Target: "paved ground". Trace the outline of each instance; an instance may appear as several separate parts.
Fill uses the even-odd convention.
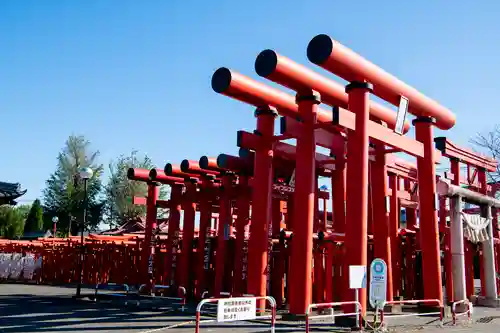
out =
[[[194,332],[194,318],[191,314],[183,315],[173,312],[167,308],[160,310],[153,310],[149,308],[124,307],[122,302],[107,303],[103,302],[96,303],[73,299],[74,289],[70,288],[13,284],[0,284],[0,332],[11,333],[46,332],[68,333],[72,332],[95,333],[114,332],[118,331],[128,333],[169,333]],[[389,331],[406,332],[420,330],[431,333],[437,332],[450,333],[460,332],[467,333],[477,332],[492,333],[500,333],[500,310],[496,310],[476,308],[474,319],[480,322],[454,327],[445,324],[445,328],[439,328],[434,318],[420,319],[407,318],[403,319],[388,319]],[[211,332],[225,332],[240,333],[269,331],[268,325],[253,323],[232,323],[220,326],[215,323],[203,325],[200,333]],[[304,325],[292,326],[278,321],[277,332],[305,332]],[[332,332],[330,327],[321,324],[316,326],[314,332]],[[84,294],[92,294],[92,290],[84,290]],[[489,323],[479,323],[490,319]]]
[[[29,285],[13,284],[0,284],[0,332],[5,333],[51,332],[66,333],[72,332],[93,333],[115,332],[140,333],[164,332],[168,333],[185,332],[194,332],[194,318],[193,314],[183,315],[168,309],[168,306],[163,310],[142,309],[134,306],[124,307],[121,301],[111,303],[105,302],[94,303],[89,301],[72,299],[75,290],[71,288]],[[200,333],[209,332],[253,332],[265,330],[269,326],[257,324],[241,323],[234,323],[223,326],[210,324],[204,324]],[[94,291],[83,289],[82,294],[92,295]]]

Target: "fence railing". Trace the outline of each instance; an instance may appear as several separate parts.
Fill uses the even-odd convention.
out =
[[[458,316],[467,315],[469,323],[472,320],[473,306],[471,302],[467,299],[463,300],[455,301],[452,305],[451,311],[452,315],[452,321],[453,325],[456,325],[457,319]],[[457,313],[457,306],[462,304],[467,307],[467,310],[463,312]]]
[[[439,307],[439,312],[412,313],[391,315],[390,317],[393,318],[411,317],[428,316],[439,315],[440,325],[443,326],[444,313],[444,309],[443,305],[441,301],[437,299],[427,299],[425,300],[405,300],[389,301],[385,302],[384,306],[379,310],[380,312],[381,325],[384,326],[385,322],[384,307],[387,305],[392,305],[415,304],[419,304],[431,306],[435,306]]]
[[[99,298],[99,296],[115,297],[124,298],[124,302],[126,306],[128,304],[128,300],[130,289],[128,285],[126,284],[109,283],[105,283],[103,284],[96,284],[95,289],[94,299],[96,302]],[[115,291],[114,293],[104,292],[101,291]],[[123,292],[121,293],[115,293],[119,291]]]
[[[151,286],[150,295],[141,295],[147,288],[147,284],[142,284],[139,288],[138,294],[143,297],[148,297],[161,300],[165,300],[174,301],[173,305],[179,305],[182,312],[185,310],[187,292],[185,287],[179,286],[177,289],[177,296],[167,296],[163,295],[159,296],[156,294],[165,294],[165,292],[170,292],[171,286],[167,285],[155,285]],[[140,297],[136,304],[139,305],[140,303]]]
[[[346,316],[357,316],[357,323],[359,323],[358,329],[361,329],[361,324],[362,306],[359,301],[347,301],[345,302],[334,302],[324,303],[310,304],[307,308],[305,322],[306,333],[310,333],[310,320],[314,319],[327,318],[332,318]],[[342,306],[345,305],[356,305],[356,311],[352,313],[334,313],[334,306]],[[311,311],[314,309],[326,309],[331,307],[332,312],[331,314],[311,316]]]

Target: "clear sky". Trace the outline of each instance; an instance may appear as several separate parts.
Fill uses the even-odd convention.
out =
[[[311,38],[320,33],[326,33],[457,113],[457,125],[447,135],[459,144],[467,144],[473,133],[489,130],[497,123],[500,68],[500,1],[491,0],[347,1],[323,0],[295,1],[230,1],[146,0],[142,1],[106,0],[65,1],[61,0],[2,0],[0,4],[0,137],[2,156],[0,166],[0,181],[20,182],[29,191],[23,200],[32,200],[40,196],[46,180],[55,167],[57,154],[70,134],[84,134],[101,153],[100,161],[107,165],[112,158],[135,149],[148,154],[160,168],[167,162],[179,162],[183,159],[223,153],[236,153],[236,131],[242,129],[253,130],[255,123],[252,108],[212,92],[210,81],[212,73],[222,65],[255,77],[253,66],[256,55],[267,47],[311,67],[306,58],[306,47]]]

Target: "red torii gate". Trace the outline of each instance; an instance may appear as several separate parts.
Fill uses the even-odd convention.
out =
[[[232,288],[236,295],[241,295],[246,294],[247,283],[247,274],[248,270],[246,265],[247,255],[245,251],[245,242],[248,242],[248,232],[250,208],[250,203],[249,178],[253,171],[253,166],[249,158],[243,158],[226,154],[221,154],[216,158],[209,158],[205,156],[201,157],[199,161],[199,167],[204,170],[215,171],[222,173],[228,172],[237,174],[238,184],[238,195],[236,199],[235,208],[237,210],[236,227],[236,240],[234,249],[235,251],[234,258],[233,283]]]
[[[348,218],[350,222],[352,241],[346,241],[347,250],[357,254],[350,256],[353,264],[366,264],[366,249],[361,246],[361,252],[356,242],[366,243],[366,223],[368,160],[369,120],[369,93],[372,89],[375,95],[397,106],[403,96],[409,100],[409,112],[419,117],[414,121],[416,128],[416,139],[423,144],[423,155],[417,157],[419,188],[420,195],[421,231],[427,235],[422,245],[424,268],[424,274],[438,281],[428,285],[424,292],[424,297],[442,299],[441,277],[438,233],[435,202],[436,191],[435,176],[435,156],[433,144],[432,125],[435,121],[437,126],[443,129],[450,129],[455,124],[455,116],[448,110],[374,65],[326,35],[317,35],[308,45],[307,53],[310,61],[351,82],[346,88],[349,98],[349,108],[356,114],[355,131],[349,133],[349,142],[353,141],[353,151],[360,152],[348,159],[348,176],[352,174],[353,187],[348,196]],[[361,295],[362,303],[366,304],[366,295]],[[396,149],[401,140],[397,139],[394,146]]]
[[[256,106],[257,132],[261,139],[255,153],[255,182],[252,223],[250,272],[256,274],[250,278],[249,291],[256,295],[265,295],[266,234],[270,219],[269,213],[270,175],[273,142],[283,138],[274,138],[274,118],[278,113],[291,118],[300,119],[301,123],[296,133],[297,147],[295,201],[294,218],[303,222],[296,226],[292,257],[294,275],[289,285],[294,292],[290,302],[290,312],[294,314],[304,314],[311,300],[310,284],[311,280],[312,234],[314,207],[316,129],[321,128],[323,133],[332,131],[347,132],[349,157],[347,161],[348,178],[352,180],[347,185],[347,218],[350,222],[346,227],[346,243],[350,264],[367,265],[367,222],[368,142],[370,137],[394,148],[412,154],[418,158],[419,179],[421,198],[422,231],[436,237],[429,237],[423,246],[424,260],[424,272],[435,281],[426,288],[426,297],[443,299],[440,281],[439,249],[437,222],[434,204],[435,190],[435,153],[432,140],[432,116],[440,128],[447,129],[453,126],[455,119],[451,112],[380,69],[325,35],[314,37],[308,47],[308,56],[310,60],[351,82],[346,89],[349,111],[338,107],[339,101],[331,101],[336,104],[333,115],[319,108],[320,96],[314,89],[321,90],[333,100],[328,94],[329,82],[323,81],[320,88],[305,80],[303,67],[291,66],[272,78],[272,74],[277,67],[278,59],[271,51],[271,66],[264,55],[256,62],[257,72],[297,91],[296,99],[278,90],[271,88],[224,68],[217,70],[212,79],[212,86],[215,91]],[[374,94],[398,106],[402,96],[409,100],[410,112],[420,117],[415,121],[417,141],[399,135],[380,124],[369,120],[370,109],[369,94],[375,84]],[[397,123],[388,113],[378,112],[377,117],[387,117],[388,123]],[[366,305],[366,295],[362,292],[361,303]],[[280,61],[281,67],[288,62]],[[351,294],[347,293],[346,298],[351,298]]]
[[[465,183],[469,189],[482,194],[487,195],[489,191],[487,181],[487,172],[495,172],[497,169],[497,162],[495,159],[480,155],[468,149],[461,148],[445,137],[439,137],[434,140],[437,148],[441,151],[443,156],[449,158],[450,162],[450,172],[446,176],[450,179],[452,184],[458,186]],[[474,294],[474,275],[472,269],[473,265],[472,256],[470,254],[465,257],[467,278],[466,283],[468,297]],[[447,214],[445,206],[442,212],[442,230],[445,234],[445,244],[449,250],[451,246],[450,231],[445,222]],[[451,274],[446,278],[448,300],[453,301],[453,278]],[[481,291],[483,296],[486,289],[482,263],[484,262],[480,260]],[[460,163],[467,165],[467,180],[464,182],[460,174]],[[447,268],[451,270],[452,266],[450,250],[445,253],[446,260],[445,260]],[[471,254],[473,249],[467,243],[465,251]],[[497,218],[496,210],[493,212],[495,222]],[[493,234],[498,237],[498,232]]]
[[[196,184],[199,180],[200,175],[196,173],[183,172],[181,165],[175,165],[168,162],[163,169],[165,176],[175,177],[183,179],[183,184],[186,192],[182,193],[182,186],[173,186],[171,196],[178,199],[171,203],[169,223],[167,246],[168,255],[167,268],[171,270],[170,277],[170,286],[175,285],[188,289],[190,268],[189,261],[191,254],[191,246],[194,236],[196,206]],[[177,245],[180,239],[179,235],[180,225],[180,211],[183,210],[183,233],[181,245],[181,254],[179,259],[177,256]],[[190,165],[190,161],[183,161],[186,169],[186,165]]]
[[[129,168],[127,172],[127,178],[131,180],[146,182],[148,185],[148,191],[145,203],[139,198],[133,197],[134,204],[144,204],[147,206],[146,215],[146,224],[144,240],[140,262],[141,281],[149,287],[154,283],[153,278],[152,271],[154,256],[154,245],[152,242],[153,234],[153,230],[156,229],[157,210],[157,206],[167,205],[167,202],[158,199],[159,191],[158,183],[168,184],[172,185],[183,181],[182,178],[171,177],[167,176],[160,169],[154,169],[154,177],[151,177],[151,170],[136,168]]]

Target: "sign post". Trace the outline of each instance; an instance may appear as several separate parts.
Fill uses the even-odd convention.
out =
[[[397,114],[396,121],[395,130],[394,128],[395,133],[402,135],[404,131],[404,126],[408,109],[409,100],[406,97],[402,96],[400,98],[400,102]]]
[[[387,266],[384,260],[377,258],[372,261],[370,268],[370,285],[369,302],[371,306],[377,310],[384,307],[387,299]]]
[[[355,301],[359,303],[359,289],[363,289],[366,288],[367,281],[366,272],[367,274],[366,266],[360,265],[349,265],[349,289],[355,289]],[[356,326],[360,328],[360,318],[359,314],[360,310],[357,303],[356,305],[356,312],[359,315],[356,315]]]

